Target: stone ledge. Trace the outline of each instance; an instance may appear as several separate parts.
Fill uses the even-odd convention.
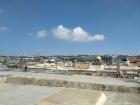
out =
[[[110,84],[98,83],[91,81],[90,83],[88,80],[88,82],[80,80],[79,80],[60,78],[54,77],[56,78],[48,78],[46,77],[38,78],[35,76],[23,76],[17,75],[15,76],[8,76],[7,78],[7,82],[10,83],[24,84],[37,85],[46,86],[63,87],[73,88],[84,89],[94,90],[107,91],[114,91],[119,92],[136,93],[140,93],[140,86],[135,86],[137,87],[129,85],[128,86],[126,85],[118,85]]]

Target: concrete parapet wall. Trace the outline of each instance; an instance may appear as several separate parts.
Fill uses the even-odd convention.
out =
[[[110,85],[106,84],[108,85],[98,83],[86,82],[80,81],[82,82],[78,81],[62,80],[57,79],[43,78],[28,77],[24,76],[8,76],[7,78],[7,82],[10,83],[25,84],[36,85],[47,86],[62,87],[74,88],[85,89],[95,90],[106,91],[111,91],[122,92],[135,93],[139,93],[140,95],[140,87],[123,86],[117,85],[119,86],[115,85]]]
[[[116,70],[89,70],[91,69],[87,70],[86,69],[80,70],[81,69],[77,70],[79,69],[75,70],[58,70],[42,69],[37,69],[33,68],[35,69],[31,68],[33,69],[27,69],[26,73],[27,72],[34,73],[41,73],[52,74],[56,74],[71,75],[76,75],[74,74],[83,75],[95,75],[107,77],[107,76],[110,77],[115,77],[115,78],[119,77],[119,76],[125,78],[129,78],[134,79],[136,77],[140,77],[140,70],[124,70],[120,72],[122,73],[118,76],[118,73]],[[0,72],[6,71],[9,72],[7,71],[21,72],[25,72],[25,69],[19,69],[9,68],[5,70],[0,70]]]

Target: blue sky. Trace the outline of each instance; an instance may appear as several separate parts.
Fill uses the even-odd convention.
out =
[[[61,54],[59,55],[84,54],[140,54],[140,0],[0,0],[0,54],[13,55],[30,55],[35,54],[48,55]]]

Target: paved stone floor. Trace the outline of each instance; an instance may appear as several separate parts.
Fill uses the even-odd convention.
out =
[[[94,104],[92,98],[98,98],[100,93],[104,93],[107,99],[103,105],[140,105],[140,94],[121,93],[117,92],[103,91],[87,90],[81,89],[74,89],[59,87],[52,87],[33,85],[25,85],[19,84],[5,83],[6,79],[6,78],[7,72],[5,76],[5,74],[0,74],[0,105],[36,105],[43,100],[45,100],[52,99],[48,102],[52,103],[52,105],[56,105],[52,102],[56,101],[61,100],[61,103],[65,104],[63,105],[79,105],[78,103],[82,102],[83,103],[88,103],[85,105],[97,105],[95,104]],[[66,94],[68,98],[65,99],[69,100],[70,98],[69,103],[65,103],[64,95],[65,96]],[[74,103],[72,104],[73,101],[71,100],[75,99],[76,102],[77,100],[77,104]],[[82,94],[87,96],[85,96],[79,99],[78,97],[81,97]],[[75,91],[73,95],[71,92],[71,90]],[[82,98],[86,98],[85,99],[84,102]],[[77,98],[77,99],[73,97],[77,96]],[[84,92],[84,93],[81,92],[85,91]],[[55,98],[55,99],[53,98],[54,96]],[[91,104],[90,103],[91,101]]]
[[[140,84],[139,83],[131,82],[121,79],[119,79],[108,77],[93,76],[81,75],[68,75],[52,74],[36,73],[23,73],[21,72],[17,74],[12,74],[13,77],[30,77],[28,78],[34,77],[38,79],[44,79],[42,78],[49,79],[63,80],[70,81],[85,82],[95,83],[99,84],[110,85],[114,85],[121,86],[121,85],[125,86],[140,87]]]
[[[84,90],[85,89],[81,90],[83,89],[72,89],[68,88],[70,89],[66,88],[68,89],[63,89],[63,90],[59,92],[44,99],[40,102],[39,101],[38,105],[97,105],[95,104],[99,101],[97,100],[103,100],[102,105],[103,105],[106,100],[106,96],[101,94],[104,94],[100,91]]]
[[[37,85],[61,87],[73,88],[86,89],[96,90],[103,91],[111,91],[122,92],[135,93],[139,93],[140,95],[140,82],[136,81],[133,81],[129,79],[126,80],[126,79],[106,77],[95,76],[77,75],[65,75],[55,74],[37,73],[21,73],[19,74],[12,74],[12,75],[7,77],[7,82],[9,83],[26,84],[33,85]]]
[[[63,90],[42,100],[42,101],[37,104],[40,105],[140,105],[140,94],[136,94],[122,93],[112,92],[104,91],[106,92],[100,91],[79,89],[63,89]]]
[[[31,85],[26,85],[12,84],[4,83],[5,79],[4,78],[0,78],[0,105],[36,105],[36,103],[46,97],[58,92],[64,88],[54,87],[41,86]]]
[[[0,77],[11,75],[17,77],[15,76],[19,77],[17,76],[26,77],[34,77],[40,79],[38,78],[43,79],[43,78],[52,79],[67,80],[73,81],[88,82],[101,84],[110,85],[115,85],[119,86],[117,85],[129,86],[136,87],[140,87],[140,81],[136,80],[132,80],[132,81],[128,79],[127,80],[125,79],[119,79],[108,77],[93,76],[81,75],[63,75],[55,74],[39,73],[34,73],[26,72],[28,73],[22,72],[0,72]]]

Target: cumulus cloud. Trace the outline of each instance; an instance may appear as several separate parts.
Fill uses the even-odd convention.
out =
[[[36,34],[36,38],[40,38],[38,39],[46,37],[47,33],[47,31],[45,30],[39,30],[41,31],[37,31]]]
[[[8,31],[8,28],[4,26],[0,26],[0,32],[4,32]]]
[[[84,30],[80,27],[77,27],[73,29],[66,28],[62,25],[58,25],[57,27],[52,30],[53,33],[55,37],[59,39],[71,41],[76,42],[84,42],[95,41],[99,41],[104,40],[104,35],[100,34],[92,35]]]

